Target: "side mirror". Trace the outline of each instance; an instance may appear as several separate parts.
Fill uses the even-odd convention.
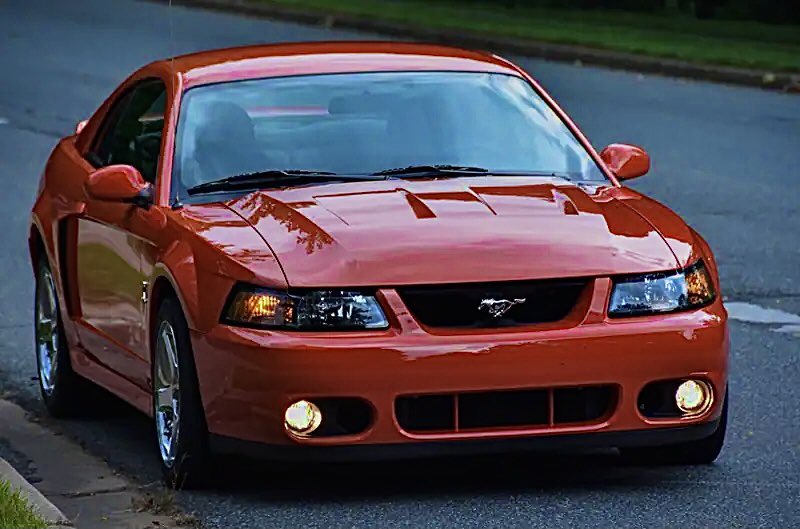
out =
[[[80,120],[76,125],[75,129],[75,133],[76,135],[81,133],[82,131],[86,126],[88,122],[88,120]]]
[[[646,174],[650,168],[650,157],[643,149],[635,145],[623,144],[611,144],[601,151],[600,156],[612,172],[621,180],[626,180],[635,178]]]
[[[129,203],[147,209],[152,205],[152,188],[143,178],[136,168],[126,165],[111,165],[99,169],[90,174],[85,187],[88,197],[102,201]]]

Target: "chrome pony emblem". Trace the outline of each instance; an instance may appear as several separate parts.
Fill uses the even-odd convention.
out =
[[[492,317],[499,318],[508,312],[512,307],[526,302],[526,298],[519,298],[511,300],[504,299],[498,300],[491,298],[481,300],[478,310],[487,310]]]

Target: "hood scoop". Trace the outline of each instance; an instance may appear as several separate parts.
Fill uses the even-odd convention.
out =
[[[497,216],[498,212],[492,205],[492,201],[506,215],[515,213],[528,216],[532,213],[532,209],[543,201],[557,206],[559,213],[567,215],[579,215],[579,209],[567,193],[552,186],[547,187],[543,192],[540,186],[529,186],[529,189],[517,187],[510,193],[507,187],[495,188],[470,187],[465,190],[433,192],[416,192],[403,188],[367,193],[357,193],[318,195],[314,196],[315,201],[349,225],[372,217],[376,208],[388,215],[396,215],[405,216],[409,213],[418,219],[445,218],[451,216],[474,215],[486,215]],[[538,207],[540,213],[549,212],[549,208]],[[583,192],[579,191],[579,199],[586,196]]]

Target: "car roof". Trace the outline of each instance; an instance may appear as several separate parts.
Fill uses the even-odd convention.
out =
[[[507,61],[489,53],[439,45],[375,41],[343,41],[339,42],[313,42],[249,46],[199,52],[160,61],[154,64],[169,68],[182,77],[185,89],[197,85],[248,79],[297,75],[378,71],[461,71],[502,73],[519,75],[519,70]]]

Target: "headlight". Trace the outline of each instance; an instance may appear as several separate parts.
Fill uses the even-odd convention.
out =
[[[223,322],[233,325],[303,330],[350,329],[380,329],[388,327],[388,323],[382,310],[374,296],[352,291],[332,290],[319,290],[295,295],[248,286],[239,286],[232,294],[223,313]]]
[[[715,299],[715,292],[711,278],[702,261],[699,261],[685,270],[677,272],[649,274],[615,280],[608,311],[611,317],[620,317],[676,311],[707,305]]]

